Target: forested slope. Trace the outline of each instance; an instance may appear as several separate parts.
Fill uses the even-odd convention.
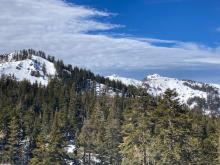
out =
[[[155,98],[147,94],[146,90],[133,87],[128,87],[119,82],[111,81],[100,76],[95,75],[89,71],[68,65],[64,65],[62,61],[57,61],[49,57],[56,67],[57,73],[54,77],[51,77],[47,86],[25,81],[16,81],[15,77],[2,76],[0,80],[0,163],[41,165],[68,164],[93,164],[132,165],[165,164],[169,165],[184,164],[219,164],[219,117],[216,115],[204,115],[199,108],[189,110],[187,106],[181,105],[177,99],[175,91],[167,90],[162,98]],[[91,80],[94,83],[100,83],[105,85],[115,92],[114,96],[107,93],[97,94],[95,85],[91,85]]]

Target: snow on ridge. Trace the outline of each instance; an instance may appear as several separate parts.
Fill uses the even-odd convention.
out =
[[[167,89],[175,90],[177,92],[179,101],[181,104],[185,104],[188,105],[188,101],[191,99],[196,97],[207,100],[208,96],[209,93],[203,89],[202,88],[208,87],[212,87],[217,91],[220,97],[220,85],[214,84],[210,84],[202,83],[194,81],[186,80],[179,80],[175,78],[164,77],[158,74],[151,74],[153,75],[149,75],[142,81],[137,80],[128,78],[121,77],[117,75],[107,76],[110,80],[121,81],[123,84],[128,85],[133,85],[137,87],[145,88],[147,92],[151,95],[156,97],[158,96],[162,96]],[[191,108],[197,106],[197,102],[193,102],[188,106]]]
[[[148,80],[153,79],[164,78],[158,74],[155,73],[155,74],[148,75],[147,78]]]
[[[54,64],[55,63],[50,62],[47,60],[41,57],[33,55],[32,58],[32,59],[37,61],[40,62],[41,66],[41,68],[44,63],[45,65],[47,74],[53,76],[56,74],[56,70]]]
[[[175,78],[171,78],[159,76],[158,75],[156,76],[150,76],[150,79],[148,75],[147,79],[144,82],[144,86],[145,86],[149,94],[153,95],[154,96],[159,96],[163,95],[166,90],[169,89],[174,90],[177,92],[179,101],[184,104],[187,104],[187,101],[191,98],[197,97],[207,99],[207,93],[199,90],[193,89],[185,84],[185,81],[176,79]]]
[[[220,94],[220,84],[210,84],[210,85],[218,90],[219,96]]]
[[[123,84],[128,86],[131,85],[135,86],[136,87],[141,87],[142,85],[142,81],[130,78],[121,77],[115,74],[114,74],[110,76],[107,76],[105,77],[111,79],[109,80],[119,81],[123,83]]]
[[[9,61],[0,63],[0,75],[5,75],[14,76],[18,81],[27,80],[31,82],[32,84],[36,82],[40,83],[43,85],[47,85],[49,81],[49,77],[51,76],[55,76],[56,72],[56,70],[54,64],[43,58],[39,56],[32,55],[30,59],[29,58],[22,60],[17,61],[13,59],[14,52],[10,54],[8,54],[8,60]],[[43,69],[45,66],[45,70]]]
[[[187,104],[189,99],[197,97],[207,100],[208,92],[204,90],[204,86],[207,87],[213,87],[218,93],[220,97],[220,85],[216,84],[207,84],[194,81],[180,80],[174,78],[164,77],[158,74],[149,75],[142,81],[130,78],[121,77],[115,74],[113,75],[105,77],[111,80],[119,81],[128,86],[132,85],[138,88],[145,88],[148,93],[153,96],[162,96],[167,89],[176,90],[180,103]],[[38,82],[43,85],[47,85],[49,81],[50,77],[56,76],[56,70],[54,64],[46,59],[45,59],[40,56],[35,55],[31,55],[27,58],[23,60],[15,60],[17,59],[12,57],[17,54],[15,51],[14,53],[3,55],[2,59],[0,62],[0,75],[10,75],[15,77],[19,81],[26,79],[32,83]],[[114,96],[118,94],[121,95],[120,91],[115,91],[111,88],[104,84],[100,84],[96,83],[96,91],[98,95],[102,95],[103,93],[107,93],[111,96]],[[190,107],[196,106],[196,102],[193,102]],[[7,57],[5,61],[4,59],[5,55]]]

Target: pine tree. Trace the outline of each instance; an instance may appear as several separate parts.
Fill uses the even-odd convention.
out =
[[[78,113],[77,115],[77,98],[75,90],[75,84],[73,84],[72,88],[70,90],[70,99],[68,108],[69,108],[68,112],[67,116],[68,114],[68,120],[69,122],[68,129],[71,136],[74,136],[78,128],[77,125],[78,124],[77,117]]]
[[[218,134],[218,162],[220,165],[220,131]]]
[[[91,154],[97,154],[98,158],[103,162],[105,161],[104,158],[105,158],[104,143],[104,132],[105,134],[104,126],[105,122],[104,118],[104,114],[101,108],[99,101],[97,101],[93,111],[90,117],[91,118],[86,119],[85,121],[78,139],[79,143],[83,148],[83,161],[84,163],[88,162],[90,165],[91,161]]]
[[[218,154],[218,125],[215,119],[216,118],[205,117],[203,120],[203,122],[201,128],[202,128],[200,136],[201,136],[200,141],[200,152],[201,162],[204,163],[217,164]]]
[[[23,154],[24,164],[27,164],[29,161],[32,155],[32,149],[34,141],[34,131],[35,125],[34,125],[35,120],[35,116],[33,108],[31,108],[33,107],[29,108],[27,112],[24,115],[23,119],[24,133],[24,143],[22,147],[23,147]]]
[[[189,146],[188,147],[190,136],[191,124],[191,120],[189,117],[188,110],[179,105],[178,101],[176,99],[177,95],[174,91],[168,90],[165,93],[164,98],[160,100],[159,104],[154,114],[155,124],[155,143],[154,147],[157,151],[155,156],[157,157],[156,161],[160,164],[174,164],[189,163],[189,159],[190,153],[188,150]]]
[[[30,162],[30,165],[40,165],[38,164],[47,165],[45,164],[44,164],[43,160],[48,159],[49,155],[48,147],[48,143],[47,136],[46,137],[45,132],[42,131],[38,136],[36,142],[36,147],[33,152],[33,157]]]
[[[14,116],[11,120],[9,124],[9,135],[7,140],[6,151],[7,158],[10,162],[15,164],[19,164],[21,160],[20,159],[22,154],[21,152],[21,148],[22,132],[19,121],[18,116]]]
[[[145,165],[153,162],[151,160],[153,151],[152,148],[153,141],[152,134],[152,127],[151,122],[149,117],[151,114],[151,107],[150,103],[148,103],[149,107],[145,104],[146,101],[149,102],[149,98],[145,96],[143,100],[139,99],[135,99],[134,101],[129,104],[131,104],[125,111],[124,116],[125,120],[123,126],[123,134],[124,132],[123,142],[120,147],[122,152],[123,158],[122,164],[141,164]]]
[[[47,74],[46,65],[47,64],[43,63],[42,68],[43,74],[46,75]]]
[[[49,136],[48,143],[48,149],[49,157],[46,159],[50,160],[51,163],[56,164],[63,164],[65,163],[66,153],[65,151],[66,143],[64,136],[62,133],[61,128],[59,123],[60,123],[59,117],[60,117],[58,112],[56,112],[55,115],[51,132]]]
[[[105,142],[104,147],[106,151],[106,157],[110,158],[109,159],[107,162],[110,164],[118,165],[121,164],[121,156],[119,146],[122,141],[121,129],[120,116],[117,111],[116,100],[112,105],[109,110],[109,114],[106,122],[105,131]]]

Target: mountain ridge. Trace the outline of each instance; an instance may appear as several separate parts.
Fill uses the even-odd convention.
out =
[[[116,81],[121,81],[123,84],[130,85],[134,86],[138,88],[142,88],[146,90],[148,94],[153,95],[151,96],[158,97],[163,96],[163,95],[167,89],[175,90],[177,92],[179,101],[182,105],[183,104],[189,105],[190,108],[196,108],[194,107],[198,106],[201,108],[206,109],[206,113],[210,112],[208,104],[210,98],[211,99],[217,99],[219,102],[220,92],[220,85],[216,84],[211,84],[199,82],[191,80],[180,80],[176,78],[165,77],[158,74],[152,74],[145,77],[142,81],[123,77],[121,77],[117,75],[107,76],[109,78]],[[201,107],[198,102],[200,102],[202,99],[203,105],[201,105],[205,107]],[[133,83],[137,81],[138,85],[135,83]],[[219,104],[217,109],[219,110]]]
[[[49,77],[54,77],[56,74],[56,70],[54,64],[46,59],[40,56],[38,56],[33,53],[26,54],[20,55],[23,53],[20,51],[16,52],[14,52],[9,54],[1,55],[0,56],[0,75],[6,75],[14,77],[17,81],[25,80],[25,79],[29,81],[33,84],[33,83],[37,82],[43,85],[47,85],[49,81]]]
[[[126,150],[128,144],[126,140],[131,134],[133,143],[137,143],[137,135],[139,140],[137,147],[133,145],[132,158],[141,141],[147,146],[164,140],[164,130],[170,129],[166,136],[168,140],[173,137],[173,134],[178,135],[181,140],[185,140],[185,129],[189,140],[186,145],[187,152],[192,139],[205,141],[199,137],[209,137],[207,144],[211,146],[216,143],[213,139],[213,134],[217,135],[218,131],[217,127],[219,115],[220,100],[219,95],[219,85],[206,84],[190,80],[179,80],[175,78],[165,77],[157,74],[149,75],[141,81],[114,75],[105,77],[96,75],[90,71],[69,65],[65,65],[62,60],[57,60],[50,56],[46,57],[44,53],[31,50],[0,56],[0,73],[3,73],[0,80],[1,90],[1,113],[0,118],[2,123],[0,133],[1,138],[5,138],[0,142],[0,151],[4,156],[8,156],[8,145],[14,146],[14,141],[18,144],[16,149],[22,152],[24,156],[18,157],[16,161],[26,162],[26,164],[35,164],[39,161],[48,158],[48,161],[56,160],[59,156],[63,163],[57,164],[86,164],[83,162],[93,162],[87,164],[109,164],[113,150],[118,156],[124,148],[120,149],[121,144],[125,144]],[[156,151],[163,145],[159,145],[150,147]],[[43,145],[45,157],[38,157],[42,152],[41,148]],[[214,133],[210,123],[216,124],[216,129]],[[54,147],[59,155],[54,157]],[[40,85],[42,79],[45,81],[44,86]],[[91,151],[91,147],[83,148],[91,145],[95,147]],[[179,150],[182,151],[182,143],[181,141]],[[113,146],[108,144],[113,144],[117,139],[117,143]],[[168,146],[166,152],[171,152]],[[206,127],[211,133],[207,134]],[[206,152],[203,157],[208,157]],[[173,139],[169,143],[173,145]],[[196,143],[195,147],[201,146]],[[145,144],[148,139],[150,143]],[[30,81],[20,81],[25,79]],[[160,131],[158,135],[154,133]],[[200,157],[202,152],[198,152]],[[219,137],[216,136],[216,142]],[[5,74],[10,76],[2,76]],[[37,79],[34,83],[33,79]],[[36,142],[36,146],[32,145]],[[204,151],[202,146],[201,151]]]
[[[118,94],[122,97],[122,94],[120,90],[106,82],[105,83],[106,79],[124,84],[126,86],[133,86],[139,89],[141,88],[145,90],[149,95],[156,97],[160,97],[164,94],[167,89],[175,90],[177,92],[179,101],[181,104],[185,104],[192,108],[198,106],[209,111],[210,107],[208,102],[220,101],[220,84],[209,84],[195,81],[191,80],[180,80],[175,78],[165,77],[158,74],[152,74],[145,77],[142,81],[130,78],[122,77],[118,75],[114,74],[112,76],[107,76],[102,80],[99,82],[90,79],[86,79],[87,89],[92,88],[95,84],[95,88],[97,95],[107,94],[111,96],[114,96]],[[45,53],[41,51],[36,51],[31,49],[27,50],[18,51],[8,54],[0,55],[0,75],[6,75],[14,77],[16,80],[20,81],[26,79],[32,83],[36,82],[43,85],[47,85],[50,79],[56,76],[59,72],[55,66],[54,58],[50,56],[46,57]],[[219,109],[220,105],[215,105],[215,109]],[[69,74],[72,73],[65,69],[64,71]],[[213,100],[215,101],[210,101],[209,99]],[[68,66],[69,68],[73,67]]]

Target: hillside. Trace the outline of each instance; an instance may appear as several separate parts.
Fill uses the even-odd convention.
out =
[[[191,109],[197,107],[204,109],[206,113],[210,113],[212,111],[218,111],[220,107],[220,85],[214,84],[208,84],[194,81],[190,80],[179,80],[175,78],[164,77],[157,74],[149,75],[144,79],[142,81],[130,78],[121,77],[115,74],[110,76],[105,77],[99,76],[94,75],[91,71],[81,70],[78,68],[73,68],[69,65],[65,66],[62,61],[58,60],[56,61],[54,57],[48,56],[42,51],[36,51],[31,49],[29,50],[24,50],[18,51],[8,54],[0,55],[0,75],[5,75],[10,76],[19,81],[23,80],[27,80],[32,83],[32,84],[36,82],[42,85],[48,85],[50,79],[57,77],[64,81],[73,81],[76,83],[76,87],[81,90],[94,90],[97,95],[105,95],[106,94],[112,97],[118,95],[120,96],[125,95],[130,96],[133,91],[129,91],[128,86],[133,86],[137,88],[145,89],[147,93],[154,97],[159,97],[163,95],[167,89],[175,90],[177,92],[179,101],[182,104],[188,105]],[[75,76],[79,74],[82,76]]]
[[[197,162],[201,164],[216,164],[217,154],[219,116],[212,113],[219,108],[219,90],[218,85],[212,85],[187,80],[179,80],[172,78],[164,77],[154,74],[147,77],[142,81],[121,77],[116,75],[104,77],[95,74],[88,70],[64,64],[62,60],[58,60],[40,51],[29,49],[0,56],[1,63],[0,96],[0,164],[47,165],[62,164],[67,165],[94,164],[124,164],[128,165],[141,164],[147,160],[152,164],[163,164],[169,162],[168,164],[177,164]],[[191,106],[194,110],[182,105],[183,103]],[[164,156],[168,153],[172,155],[170,157]],[[170,145],[176,148],[170,149]],[[176,89],[176,91],[168,89]]]
[[[95,90],[96,95],[104,95],[106,94],[110,96],[122,95],[122,93],[127,91],[126,86],[119,82],[114,81],[110,79],[97,75],[88,70],[83,69],[76,67],[72,68],[72,65],[65,65],[62,60],[57,60],[52,56],[47,55],[41,51],[36,51],[32,49],[27,49],[29,50],[24,50],[16,51],[12,53],[0,55],[0,76],[9,76],[14,79],[18,81],[27,80],[32,84],[36,82],[42,85],[47,86],[51,79],[57,78],[64,82],[69,82],[75,83],[77,90]]]
[[[21,53],[23,52],[15,52],[7,55],[1,55],[0,58],[0,75],[8,75],[13,77],[17,80],[20,81],[25,79],[33,83],[37,82],[42,84],[43,85],[47,85],[49,81],[49,77],[54,77],[56,73],[56,71],[55,67],[53,63],[41,57],[36,55],[33,53],[27,54],[27,56],[22,58]]]
[[[42,85],[48,85],[51,78],[59,77],[64,81],[68,81],[70,80],[75,82],[77,86],[76,87],[81,90],[95,90],[96,95],[105,95],[114,96],[118,95],[120,96],[125,95],[129,96],[133,92],[128,90],[128,86],[133,86],[137,88],[145,89],[148,94],[155,97],[163,96],[164,92],[168,89],[174,90],[177,92],[179,101],[182,104],[188,105],[191,109],[197,107],[204,109],[208,114],[212,111],[217,111],[220,107],[220,102],[219,104],[220,96],[220,85],[214,84],[208,84],[194,81],[190,80],[179,80],[175,78],[164,77],[157,74],[149,75],[144,79],[142,81],[134,79],[129,78],[121,77],[117,75],[113,75],[105,77],[99,76],[94,75],[92,72],[75,68],[74,69],[69,65],[65,66],[62,61],[58,60],[56,61],[54,57],[48,56],[42,51],[36,51],[31,49],[29,50],[24,50],[18,51],[8,54],[0,55],[0,75],[5,75],[10,76],[14,78],[19,81],[23,80],[27,80],[32,83],[32,84],[36,82]],[[76,74],[81,74],[81,76],[76,76]]]
[[[144,82],[135,79],[129,78],[121,77],[118,75],[114,74],[110,76],[107,76],[105,77],[111,79],[109,80],[119,81],[126,85],[127,86],[131,85],[137,87],[137,88],[142,86],[142,83]]]
[[[206,112],[207,113],[211,113],[209,112],[213,110],[217,112],[220,107],[219,100],[220,102],[220,85],[203,83],[190,80],[179,80],[175,78],[164,77],[157,74],[151,74],[153,75],[148,75],[143,81],[122,77],[116,75],[108,76],[106,76],[112,80],[119,81],[126,85],[132,85],[138,88],[142,88],[146,90],[148,94],[153,95],[151,96],[158,97],[163,96],[163,95],[167,89],[175,90],[178,94],[177,98],[178,98],[180,103],[183,104],[187,105],[191,108],[200,107],[198,108],[203,108]]]

